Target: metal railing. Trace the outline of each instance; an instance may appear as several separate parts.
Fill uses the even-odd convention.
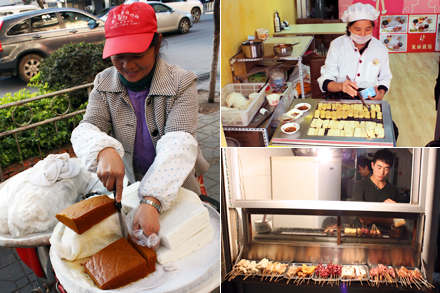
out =
[[[209,2],[203,3],[203,9],[204,13],[206,12],[210,12],[213,11],[214,7],[214,1]]]
[[[69,113],[68,112],[71,106],[70,98],[65,94],[67,93],[86,88],[89,95],[93,87],[93,83],[89,83],[83,85],[70,88],[27,99],[22,100],[4,105],[0,105],[0,110],[14,107],[11,117],[13,121],[19,128],[0,133],[0,138],[10,135],[14,135],[20,157],[22,167],[25,168],[17,134],[30,129],[34,128],[36,137],[38,139],[38,127],[50,123],[54,123],[56,134],[58,134],[57,120],[58,121],[69,118],[81,114],[85,113],[86,109],[76,111]],[[52,97],[51,106],[52,113],[58,117],[48,119],[31,124],[34,114],[32,108],[27,104],[31,102]],[[21,106],[25,106],[29,108],[31,113],[31,116],[28,122],[23,124],[19,124],[14,117],[15,110]],[[57,113],[53,108],[53,101],[60,96],[65,97],[69,103],[67,110],[63,113]],[[0,182],[5,182],[2,169],[0,164]],[[43,157],[39,140],[38,143],[39,156],[42,160]],[[75,119],[73,119],[73,126],[75,129]],[[60,150],[61,152],[61,145],[59,145]]]

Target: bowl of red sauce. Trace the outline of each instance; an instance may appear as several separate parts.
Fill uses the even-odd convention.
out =
[[[307,103],[301,103],[297,104],[294,108],[298,110],[304,112],[302,113],[309,111],[311,107],[311,105]]]
[[[297,123],[286,123],[281,127],[281,131],[286,134],[293,134],[297,132],[300,128],[299,124]]]

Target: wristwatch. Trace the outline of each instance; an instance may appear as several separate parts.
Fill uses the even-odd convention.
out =
[[[140,200],[141,205],[143,203],[144,203],[152,206],[156,208],[159,214],[161,214],[162,210],[162,207],[158,204],[150,200],[146,199],[144,199]]]

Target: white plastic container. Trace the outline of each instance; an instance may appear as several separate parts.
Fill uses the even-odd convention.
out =
[[[265,91],[261,90],[257,97],[252,101],[246,110],[221,110],[221,121],[223,126],[248,126],[260,108],[263,103],[265,99]],[[241,93],[246,97],[249,97],[250,94],[255,93],[265,84],[262,83],[233,83],[229,84],[222,88],[221,93],[221,107],[226,106],[225,102],[228,95],[234,92]]]

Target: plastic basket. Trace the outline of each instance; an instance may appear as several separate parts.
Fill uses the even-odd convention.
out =
[[[221,110],[221,121],[223,126],[248,126],[252,120],[255,115],[258,111],[263,103],[265,98],[265,92],[263,89],[259,94],[251,103],[246,110]],[[253,93],[255,93],[265,84],[261,83],[235,83],[229,84],[222,88],[221,93],[221,106],[226,106],[225,102],[228,95],[234,92],[241,93],[246,97]]]

